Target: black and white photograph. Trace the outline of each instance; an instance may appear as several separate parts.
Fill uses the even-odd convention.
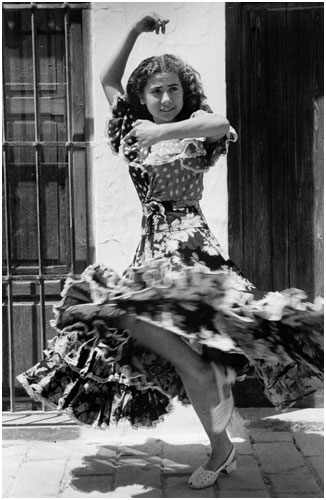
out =
[[[324,2],[26,2],[2,1],[2,134],[3,140],[2,275],[2,498],[324,498],[324,245]]]

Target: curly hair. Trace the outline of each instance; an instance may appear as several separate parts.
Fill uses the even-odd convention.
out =
[[[152,120],[152,117],[148,111],[146,105],[141,104],[140,99],[148,80],[154,73],[163,72],[174,72],[179,76],[184,94],[184,102],[182,111],[178,114],[177,121],[189,118],[193,112],[201,109],[205,109],[209,110],[208,106],[203,104],[206,98],[203,91],[199,73],[179,58],[170,54],[165,54],[160,56],[153,56],[142,61],[132,73],[128,81],[126,89],[126,98],[134,113],[138,118]]]

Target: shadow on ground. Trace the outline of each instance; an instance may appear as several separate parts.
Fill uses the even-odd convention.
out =
[[[84,493],[98,492],[102,494],[113,492],[119,490],[119,496],[128,489],[128,496],[138,498],[162,497],[162,490],[166,485],[162,470],[164,463],[164,474],[168,474],[173,482],[177,478],[186,486],[191,470],[203,463],[203,459],[209,455],[209,447],[197,443],[172,445],[159,440],[149,439],[145,443],[130,446],[106,445],[97,447],[96,454],[82,457],[82,466],[75,468],[70,471],[71,480],[70,485],[74,490]],[[164,457],[164,449],[166,445],[169,450],[169,457]],[[192,490],[187,488],[189,499],[192,495]],[[198,464],[193,463],[197,461],[198,456]]]

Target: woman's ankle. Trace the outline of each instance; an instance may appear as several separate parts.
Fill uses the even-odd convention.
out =
[[[210,440],[211,450],[210,456],[217,456],[224,455],[231,451],[233,446],[231,441],[226,431],[223,431],[223,432],[215,436],[210,436]]]
[[[218,468],[226,461],[230,454],[233,448],[233,446],[231,442],[230,442],[218,447],[216,446],[215,446],[211,448],[211,452],[207,463],[204,467],[208,470],[215,470]]]

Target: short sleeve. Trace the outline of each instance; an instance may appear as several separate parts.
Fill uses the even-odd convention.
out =
[[[234,129],[230,126],[229,130],[225,136],[213,143],[208,141],[204,138],[194,139],[188,139],[180,141],[186,146],[183,154],[184,158],[183,163],[183,168],[205,172],[213,166],[221,156],[227,154],[229,143],[237,141],[237,135]],[[190,116],[193,118],[200,115],[213,113],[207,104],[201,109],[196,111]],[[200,152],[196,161],[194,160],[190,150],[195,146]]]
[[[135,121],[135,116],[134,116],[130,106],[124,95],[118,94],[115,99],[111,107],[111,116],[107,123],[107,135],[109,144],[114,152],[117,153],[122,152],[128,161],[131,161],[138,157],[139,148],[135,138],[130,138],[127,144],[123,142],[123,139],[127,133],[131,130],[133,122]]]

